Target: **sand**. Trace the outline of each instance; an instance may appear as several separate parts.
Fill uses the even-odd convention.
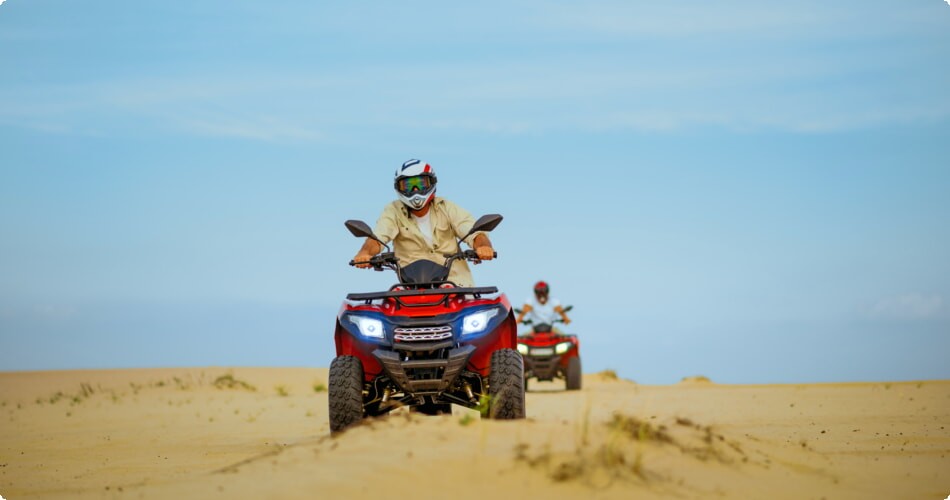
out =
[[[696,378],[666,386],[646,386],[613,377],[611,373],[586,374],[582,391],[566,392],[558,383],[534,384],[527,396],[527,420],[510,422],[481,421],[475,412],[454,408],[454,414],[428,418],[401,410],[330,438],[327,417],[327,369],[211,368],[0,373],[0,495],[7,498],[371,498],[386,496],[426,498],[902,498],[943,499],[950,495],[950,381],[796,385],[723,385]]]

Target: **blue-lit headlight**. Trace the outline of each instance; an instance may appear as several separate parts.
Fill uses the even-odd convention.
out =
[[[485,310],[470,314],[464,317],[462,323],[462,335],[468,335],[483,332],[488,326],[491,319],[498,314],[498,309],[487,309]]]
[[[362,336],[373,338],[384,338],[385,333],[382,321],[377,319],[360,316],[352,315],[348,317],[352,323],[356,324]]]

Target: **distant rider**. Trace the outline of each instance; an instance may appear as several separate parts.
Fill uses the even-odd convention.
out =
[[[549,285],[543,281],[538,281],[534,287],[534,296],[527,299],[516,321],[520,324],[526,317],[531,320],[534,325],[544,324],[553,325],[554,321],[559,317],[566,324],[570,324],[571,320],[566,314],[559,300],[549,298]]]
[[[374,232],[384,243],[392,242],[394,251],[401,267],[424,258],[442,265],[445,260],[445,254],[453,254],[458,250],[457,241],[471,229],[475,221],[469,212],[448,200],[435,195],[437,179],[434,169],[428,163],[412,158],[401,165],[395,172],[394,186],[399,198],[386,206],[378,220]],[[475,250],[480,260],[491,260],[495,252],[486,233],[477,232],[464,241]],[[460,287],[468,287],[474,285],[470,270],[465,260],[459,259],[453,263],[448,279]],[[357,267],[369,268],[369,259],[383,249],[382,245],[371,239],[367,239],[354,258]]]

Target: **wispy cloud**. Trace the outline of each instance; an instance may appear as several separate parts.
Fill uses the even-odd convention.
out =
[[[628,130],[671,131],[700,126],[747,130],[770,129],[803,132],[830,132],[950,118],[950,95],[895,91],[879,83],[854,81],[851,88],[823,88],[814,81],[856,78],[847,74],[862,62],[786,61],[750,67],[724,67],[699,62],[652,68],[618,67],[610,60],[578,59],[528,65],[479,63],[398,68],[383,66],[340,71],[330,80],[318,74],[284,74],[276,78],[182,77],[171,82],[167,79],[124,81],[5,89],[0,98],[0,122],[42,130],[80,133],[117,132],[152,128],[167,129],[189,135],[227,137],[267,141],[327,141],[341,127],[355,130],[394,127],[471,130],[514,135],[558,130]],[[432,75],[419,82],[419,74]]]
[[[942,317],[948,314],[948,304],[941,295],[928,295],[917,293],[910,293],[881,299],[870,308],[870,315],[876,318],[921,320]]]
[[[269,142],[292,141],[320,141],[327,138],[316,123],[297,112],[268,109],[267,94],[287,95],[287,90],[280,82],[259,80],[249,85],[246,80],[236,81],[226,77],[213,79],[198,76],[173,79],[165,78],[88,82],[71,85],[45,85],[9,89],[0,100],[0,123],[32,129],[47,133],[101,136],[138,130],[145,131],[157,129],[189,135],[211,137],[229,137]]]
[[[37,303],[29,305],[23,304],[16,306],[9,304],[4,304],[0,305],[0,319],[8,319],[27,318],[39,320],[64,320],[76,317],[80,312],[77,306],[64,304]]]
[[[269,142],[300,141],[324,141],[327,137],[325,133],[305,127],[296,126],[283,120],[272,118],[262,117],[254,119],[237,119],[223,116],[203,118],[187,118],[176,120],[176,125],[182,129],[200,136],[227,137]]]
[[[800,39],[805,32],[810,39],[832,38],[836,39],[901,34],[909,31],[937,33],[945,26],[939,19],[935,19],[930,5],[924,3],[906,4],[895,10],[893,2],[866,1],[833,3],[810,0],[796,2],[768,3],[749,1],[694,3],[686,4],[674,2],[633,2],[618,0],[598,2],[595,9],[591,5],[571,2],[556,5],[546,2],[536,18],[537,26],[562,33],[568,31],[591,37],[678,38],[704,36],[773,39],[780,38]]]
[[[113,72],[112,78],[55,84],[0,82],[0,124],[62,133],[99,134],[162,131],[198,136],[227,137],[264,141],[333,141],[339,135],[366,136],[408,126],[417,129],[476,131],[512,135],[564,131],[623,130],[673,132],[694,127],[824,133],[950,119],[950,72],[935,65],[946,57],[945,36],[930,44],[947,26],[922,5],[895,7],[889,2],[834,4],[810,1],[777,5],[746,2],[697,4],[686,7],[675,3],[604,1],[592,6],[569,3],[527,3],[514,7],[510,18],[492,24],[491,43],[486,42],[477,9],[464,12],[476,18],[449,26],[458,33],[438,57],[417,57],[415,37],[404,53],[387,47],[400,42],[387,39],[400,24],[390,19],[368,19],[368,26],[333,32],[345,43],[376,35],[379,45],[359,45],[324,64],[302,65],[272,62],[252,53],[239,67],[206,69],[193,65],[179,67],[177,75],[163,69],[133,75]],[[451,28],[439,24],[430,35],[437,40]]]

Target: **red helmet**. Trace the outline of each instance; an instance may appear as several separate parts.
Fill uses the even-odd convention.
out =
[[[546,282],[542,281],[538,281],[534,286],[534,290],[535,294],[540,295],[544,295],[548,294],[549,290],[549,286]]]

